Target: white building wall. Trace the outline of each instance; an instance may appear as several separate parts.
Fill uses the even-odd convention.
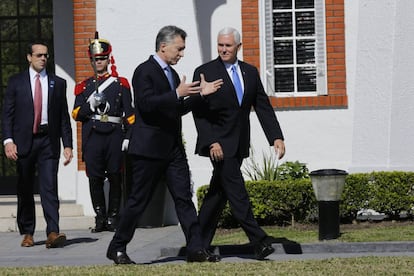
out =
[[[74,50],[73,43],[69,43],[73,37],[73,24],[72,1],[56,1],[53,6],[54,22],[53,21],[54,31],[54,54],[56,67],[55,70],[55,74],[67,80],[67,90],[68,112],[71,112],[74,104],[74,88],[75,84],[74,77]],[[74,120],[71,120],[71,124],[73,132],[74,143],[73,141],[74,150],[73,148],[74,157],[71,163],[66,166],[63,165],[64,159],[63,154],[61,154],[58,173],[58,186],[59,198],[65,200],[72,200],[76,201],[78,198],[78,186],[77,155],[76,124]]]
[[[393,39],[394,46],[392,54],[393,56],[393,67],[390,73],[393,80],[391,109],[392,111],[391,115],[389,157],[389,170],[403,170],[410,171],[414,170],[414,147],[413,143],[414,131],[414,81],[413,83],[414,70],[413,66],[414,60],[414,52],[413,48],[414,42],[414,22],[412,19],[412,12],[414,9],[414,1],[406,0],[401,1],[396,1],[395,20],[395,25]]]
[[[378,170],[411,170],[414,166],[414,149],[409,142],[413,136],[414,112],[413,107],[414,100],[412,76],[413,69],[414,22],[411,18],[410,11],[414,10],[414,1],[410,0],[345,0],[346,59],[348,108],[336,109],[276,111],[286,139],[287,154],[282,161],[298,161],[306,163],[309,169],[334,168],[355,172]],[[185,57],[174,68],[190,82],[194,68],[206,61],[216,57],[216,34],[223,26],[232,26],[241,30],[240,0],[226,1],[222,0],[198,1],[185,0],[153,1],[136,0],[132,1],[121,1],[97,0],[97,28],[101,37],[110,40],[113,46],[113,52],[119,73],[131,80],[135,67],[155,52],[155,36],[162,26],[172,24],[180,27],[187,31]],[[191,114],[183,116],[183,129],[187,152],[195,188],[208,183],[211,173],[211,166],[209,160],[194,155],[196,133]],[[91,208],[87,180],[84,172],[76,173],[76,159],[69,167],[60,169],[60,189],[63,198],[71,198],[75,196],[78,202],[85,204],[86,209]],[[252,144],[259,160],[262,152],[269,153],[270,149],[255,114],[251,113],[252,133]],[[68,92],[73,90],[73,83],[69,85]],[[74,98],[69,98],[69,104],[73,105]]]
[[[413,53],[412,48],[414,36],[414,23],[411,19],[411,12],[414,7],[414,2],[408,0],[402,1],[384,0],[380,1],[366,0],[353,2],[353,8],[358,10],[357,19],[359,23],[357,27],[356,50],[347,60],[355,60],[355,67],[356,75],[354,83],[349,83],[349,91],[356,95],[352,104],[355,106],[353,125],[354,130],[352,150],[352,162],[350,167],[351,171],[396,170],[412,170],[414,166],[414,148],[410,142],[414,134],[413,125],[413,109],[412,105],[414,101],[412,77],[414,72],[412,67],[413,59]],[[347,22],[351,22],[352,18],[347,18]],[[355,31],[349,28],[348,32]]]

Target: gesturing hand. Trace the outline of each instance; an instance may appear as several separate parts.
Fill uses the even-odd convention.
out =
[[[200,81],[201,92],[200,92],[202,96],[205,96],[214,93],[220,88],[223,83],[223,81],[222,79],[218,79],[214,81],[210,82],[206,82],[204,74],[200,74],[201,83]]]
[[[183,97],[199,94],[201,87],[199,86],[200,82],[198,81],[193,82],[189,83],[186,83],[186,76],[183,76],[179,85],[176,89],[178,96]]]

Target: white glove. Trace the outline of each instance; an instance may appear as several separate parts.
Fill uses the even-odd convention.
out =
[[[122,151],[127,151],[128,149],[129,143],[129,139],[124,139],[122,143],[121,150]]]
[[[90,105],[90,107],[91,111],[95,112],[96,108],[96,107],[100,105],[100,102],[97,101],[95,97],[96,93],[97,94],[95,90],[89,97],[87,100],[87,101]]]

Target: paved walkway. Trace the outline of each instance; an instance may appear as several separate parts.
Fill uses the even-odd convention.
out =
[[[114,234],[109,232],[92,233],[88,230],[70,230],[65,232],[68,239],[64,248],[45,249],[45,234],[38,231],[34,237],[36,246],[29,248],[20,247],[22,237],[16,232],[0,232],[0,267],[43,266],[55,265],[62,266],[105,265],[114,263],[105,257],[107,247]],[[320,242],[312,244],[299,244],[282,239],[276,239],[274,243],[275,253],[269,256],[269,260],[316,259],[322,259],[336,257],[375,256],[414,256],[414,242],[347,243],[343,243],[336,241]],[[179,254],[184,242],[184,237],[179,226],[164,227],[147,229],[137,228],[134,238],[128,246],[127,251],[132,260],[138,263],[185,263],[185,258]],[[254,261],[251,247],[246,245],[222,246],[216,249],[222,256],[224,262],[233,262]]]

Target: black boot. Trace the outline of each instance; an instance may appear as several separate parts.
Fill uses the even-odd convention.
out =
[[[121,200],[121,183],[122,179],[121,174],[110,174],[109,173],[108,178],[110,184],[109,199],[108,213],[107,222],[106,228],[107,226],[108,231],[114,232],[117,228],[118,218]]]
[[[106,213],[105,195],[103,190],[104,180],[99,178],[89,178],[90,193],[93,207],[96,214],[95,219],[95,228],[90,231],[94,233],[105,231],[107,222]]]

